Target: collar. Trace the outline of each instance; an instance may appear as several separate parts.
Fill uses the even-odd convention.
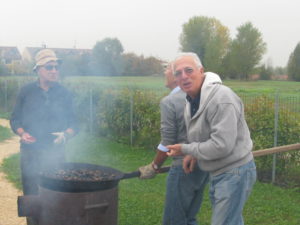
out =
[[[182,89],[178,86],[174,88],[170,93],[171,94],[173,94],[181,90]]]
[[[186,98],[188,101],[189,102],[192,104],[192,103],[196,103],[200,101],[200,90],[199,92],[195,98],[194,99],[192,98],[188,95],[187,94]]]
[[[51,86],[50,85],[48,90],[52,89],[58,86],[59,85],[58,82],[53,83]],[[41,88],[42,89],[40,85],[40,82],[38,78],[35,83],[37,87]]]

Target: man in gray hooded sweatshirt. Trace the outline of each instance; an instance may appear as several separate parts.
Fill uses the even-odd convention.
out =
[[[184,53],[175,59],[173,66],[173,71],[179,85],[182,90],[187,93],[187,103],[184,115],[187,132],[188,143],[171,145],[166,147],[171,151],[167,153],[169,156],[186,155],[186,157],[194,157],[198,159],[199,166],[210,174],[210,196],[213,209],[212,221],[211,225],[244,225],[242,214],[244,205],[249,195],[256,180],[256,169],[252,152],[252,141],[250,137],[250,133],[244,117],[244,109],[243,104],[239,97],[229,88],[223,85],[219,82],[215,82],[205,75],[203,67],[200,60],[196,54],[192,53]]]

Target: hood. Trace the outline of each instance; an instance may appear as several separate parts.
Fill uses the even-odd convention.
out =
[[[219,75],[215,73],[211,72],[205,72],[205,79],[202,87],[207,86],[205,85],[209,85],[218,84],[216,83],[222,84],[222,80],[221,80]]]
[[[200,113],[203,109],[211,97],[212,96],[211,93],[213,93],[217,86],[218,86],[223,83],[219,75],[215,73],[211,72],[205,72],[205,79],[201,88],[201,93],[199,109],[197,113],[196,114]]]
[[[209,99],[214,95],[211,95],[218,86],[222,84],[222,81],[219,75],[215,73],[211,72],[204,72],[205,78],[201,88],[200,103],[199,108],[195,115],[194,114],[193,119],[197,117],[203,110],[205,106],[209,101]],[[186,114],[188,119],[192,119],[189,117],[191,116],[189,107],[186,107]]]

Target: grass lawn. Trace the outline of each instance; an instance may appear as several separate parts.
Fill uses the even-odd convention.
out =
[[[165,192],[165,184],[166,174],[161,174],[150,180],[140,180],[136,178],[119,181],[119,225],[160,225],[162,216],[163,207]],[[300,225],[300,189],[284,189],[268,184],[257,182],[244,211],[245,224],[252,225]],[[69,142],[67,150],[68,161],[84,162],[108,166],[115,168],[124,172],[131,172],[136,170],[140,166],[151,162],[155,152],[138,149],[133,149],[128,146],[110,142],[105,139],[91,137],[81,134]],[[2,169],[8,174],[10,179],[19,187],[19,170],[18,165],[19,155],[17,154],[5,160]],[[202,225],[210,225],[211,210],[208,195],[208,190],[206,189],[204,202],[201,211],[197,216]]]
[[[72,83],[73,85],[88,86],[92,85],[97,86],[98,85],[102,87],[104,86],[115,87],[134,87],[159,90],[166,91],[164,84],[164,76],[163,75],[159,76],[133,76],[129,77],[123,76],[116,77],[98,76],[70,76],[63,78],[63,82],[67,86]],[[296,97],[300,95],[300,83],[293,81],[266,81],[262,80],[254,81],[227,80],[223,80],[223,83],[231,88],[235,91],[239,93],[256,94],[269,94],[277,92],[290,96],[296,96]],[[0,77],[0,81],[2,80],[6,80],[14,82],[19,82],[23,84],[36,79],[36,76],[25,76],[27,77],[19,76],[8,76],[6,77]]]
[[[288,96],[296,96],[296,97],[300,95],[300,83],[292,81],[265,81],[261,80],[255,81],[226,80],[223,80],[223,83],[231,88],[238,93],[251,94],[272,94],[278,92],[282,95],[283,93]],[[141,76],[133,77],[89,77],[91,76],[84,77],[80,77],[67,77],[63,82],[72,82],[84,85],[84,84],[89,85],[93,84],[94,85],[112,86],[123,87],[135,87],[151,89],[159,89],[165,92],[164,81],[164,76],[155,76],[139,77]]]
[[[9,128],[4,127],[0,125],[0,141],[2,141],[11,137],[12,135],[11,129]]]
[[[0,118],[7,119],[11,118],[10,117],[10,113],[8,112],[4,112],[0,111]]]

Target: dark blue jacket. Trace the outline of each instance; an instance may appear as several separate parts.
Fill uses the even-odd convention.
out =
[[[30,83],[23,87],[18,95],[16,104],[12,114],[10,122],[12,130],[16,133],[18,128],[22,128],[31,135],[36,138],[36,142],[32,144],[26,144],[21,142],[21,148],[28,149],[34,149],[52,147],[55,137],[50,133],[57,132],[62,132],[71,127],[75,132],[78,128],[72,104],[72,94],[65,88],[57,83],[50,87],[48,91],[43,90],[39,85],[39,81]]]

